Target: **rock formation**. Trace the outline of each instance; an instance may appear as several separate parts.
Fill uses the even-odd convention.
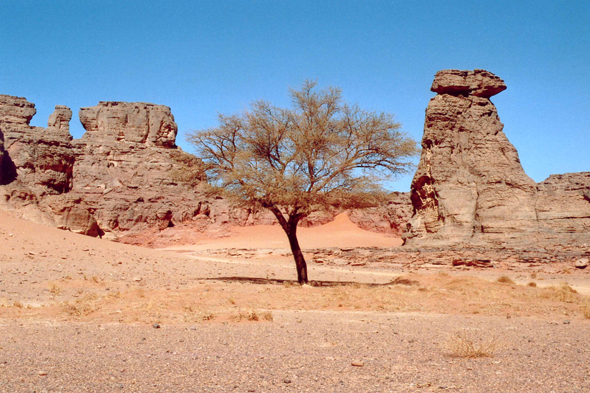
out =
[[[151,146],[174,148],[178,129],[169,107],[145,103],[109,102],[101,102],[96,106],[81,109],[79,113],[80,120],[86,131],[82,139],[85,142],[96,141],[100,143],[106,140],[113,142],[128,142]]]
[[[73,112],[65,106],[57,106],[49,119],[47,128],[31,127],[30,122],[36,111],[34,105],[23,98],[1,95],[0,100],[0,134],[4,136],[2,152],[6,150],[1,171],[4,186],[0,191],[0,203],[4,208],[17,211],[25,218],[95,236],[118,230],[127,230],[141,224],[163,227],[170,225],[173,214],[182,219],[192,215],[203,198],[195,195],[193,188],[203,177],[198,159],[176,148],[174,144],[177,128],[169,108],[157,105],[138,103],[101,102],[98,106],[80,110],[80,116],[87,132],[81,140],[73,140],[68,129]]]
[[[0,129],[4,136],[4,148],[11,160],[3,166],[3,174],[8,178],[18,176],[19,181],[26,185],[35,189],[37,193],[59,194],[67,191],[71,188],[73,164],[74,160],[71,143],[72,138],[69,133],[68,123],[71,117],[71,112],[67,107],[57,106],[50,119],[50,127],[46,130],[40,127],[31,127],[29,123],[36,111],[34,105],[23,98],[3,95],[0,98]],[[61,126],[62,122],[66,122],[66,127]],[[10,174],[11,169],[16,173]]]
[[[543,233],[548,234],[555,234],[566,233],[579,234],[590,233],[590,172],[584,172],[580,173],[571,173],[559,175],[553,175],[537,185],[538,192],[535,206],[537,213],[539,230]]]
[[[349,212],[349,217],[351,221],[361,228],[370,231],[382,233],[387,233],[400,236],[405,232],[407,222],[412,216],[412,206],[409,193],[405,192],[391,192],[388,202],[382,206],[353,210]]]
[[[9,157],[5,155],[4,144],[4,138],[3,133],[0,129],[0,185],[4,184],[3,175],[3,169],[4,161],[5,157]]]
[[[538,186],[523,170],[516,150],[506,137],[495,107],[489,98],[507,88],[504,82],[492,73],[482,70],[467,71],[445,70],[436,74],[431,90],[438,94],[430,100],[426,113],[421,159],[411,187],[411,197],[414,213],[409,222],[405,239],[408,244],[472,242],[513,238],[518,241],[531,234],[588,230],[587,220],[590,216],[590,203],[585,203],[580,193],[581,189],[590,190],[586,179],[578,190],[567,189],[573,178],[586,178],[581,174],[564,175],[550,178]],[[564,218],[574,218],[576,222],[569,219],[567,225],[562,222]],[[569,201],[565,207],[564,198]]]

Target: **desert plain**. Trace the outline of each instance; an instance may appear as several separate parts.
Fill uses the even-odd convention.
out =
[[[158,248],[139,247],[81,235],[21,220],[10,213],[0,211],[0,391],[5,392],[483,392],[590,392],[590,271],[575,268],[566,251],[556,251],[557,263],[524,263],[508,253],[495,255],[489,265],[439,262],[453,260],[466,253],[431,249],[402,250],[399,237],[365,231],[352,224],[345,213],[323,226],[300,229],[300,241],[309,265],[310,286],[299,286],[285,236],[277,226],[229,227],[221,234],[196,237],[177,246],[173,236]],[[162,232],[162,239],[181,230],[170,227]]]

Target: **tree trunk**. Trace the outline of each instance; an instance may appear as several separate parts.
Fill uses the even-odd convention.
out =
[[[296,265],[299,285],[308,284],[307,265],[302,252],[296,235],[297,225],[295,225],[290,228],[287,234],[289,240],[290,246]]]
[[[288,237],[291,249],[296,265],[298,279],[299,285],[308,284],[307,265],[302,252],[298,241],[296,232],[297,230],[297,224],[304,215],[300,214],[295,211],[289,215],[289,219],[287,221],[278,207],[269,204],[267,207],[275,216]]]

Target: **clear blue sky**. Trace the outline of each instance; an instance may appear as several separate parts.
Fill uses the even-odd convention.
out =
[[[150,102],[170,106],[179,126],[178,145],[190,151],[184,139],[187,131],[215,126],[218,112],[227,114],[244,110],[253,100],[264,99],[283,106],[289,104],[287,87],[298,87],[305,78],[317,79],[321,87],[331,85],[340,87],[346,100],[371,110],[393,112],[408,133],[420,141],[424,122],[424,110],[433,94],[429,90],[435,72],[442,69],[487,69],[505,80],[509,89],[493,98],[505,127],[504,131],[519,152],[525,170],[537,182],[554,173],[590,171],[590,67],[590,1],[447,1],[321,1],[270,0],[262,1],[167,1],[1,0],[0,5],[0,94],[23,96],[37,105],[37,114],[31,124],[45,127],[55,104],[66,105],[74,110],[109,100]],[[410,175],[391,185],[394,190],[409,191]],[[74,137],[80,138],[83,131],[76,114],[70,126]]]

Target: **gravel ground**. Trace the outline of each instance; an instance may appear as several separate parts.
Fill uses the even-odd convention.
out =
[[[20,320],[2,321],[0,327],[0,392],[340,392],[421,392],[438,391],[485,392],[590,392],[590,320],[565,321],[518,318],[421,314],[314,311],[309,312],[275,311],[273,322],[203,323],[192,325],[161,325],[158,329],[148,325],[33,322]],[[493,356],[473,359],[453,357],[450,337],[459,331],[477,342],[493,337],[498,345]]]

